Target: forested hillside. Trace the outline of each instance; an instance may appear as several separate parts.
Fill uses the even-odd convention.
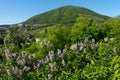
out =
[[[110,18],[110,17],[99,14],[93,11],[83,7],[73,6],[62,6],[64,7],[57,8],[47,12],[40,14],[37,15],[32,17],[33,18],[31,18],[26,21],[22,23],[25,24],[56,24],[54,23],[59,24],[63,24],[63,23],[65,24],[74,23],[77,17],[83,16],[89,18],[91,18],[97,21],[102,22]]]

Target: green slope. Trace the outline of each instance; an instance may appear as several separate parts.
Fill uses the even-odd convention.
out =
[[[91,18],[97,21],[101,21],[100,22],[105,20],[109,18],[109,17],[102,15],[92,11],[92,10],[87,9],[82,7],[72,6],[62,6],[64,7],[57,8],[53,10],[40,14],[36,15],[22,23],[25,24],[48,24],[63,23],[70,23],[75,22],[76,18],[80,16],[82,16],[86,17]]]

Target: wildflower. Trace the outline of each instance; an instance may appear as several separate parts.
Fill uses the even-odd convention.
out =
[[[38,69],[41,65],[41,63],[38,62],[37,65]]]
[[[34,62],[33,64],[33,69],[37,69],[38,68],[35,64]]]
[[[64,58],[61,63],[64,68],[66,65]]]
[[[72,44],[70,48],[70,49],[75,50],[77,49],[77,42],[76,44]]]
[[[93,51],[95,46],[94,45],[94,44],[91,43],[90,46]]]
[[[85,42],[87,43],[88,41],[88,37],[86,37],[84,41]]]
[[[37,65],[38,69],[43,63],[43,60],[38,60]]]
[[[52,79],[52,77],[53,75],[49,73],[48,76],[48,80]]]
[[[79,50],[82,51],[84,47],[84,45],[81,41]]]
[[[47,46],[49,49],[50,47],[50,41],[47,41],[46,47]]]
[[[26,62],[24,58],[20,59],[18,59],[17,63],[21,65],[25,65],[25,61]]]
[[[95,45],[95,46],[97,50],[99,46],[98,41]]]
[[[54,51],[50,51],[49,54],[49,58],[51,62],[54,58]]]
[[[58,52],[57,51],[58,57],[63,57],[62,51],[60,49],[57,50]]]
[[[23,70],[26,72],[30,71],[31,69],[32,68],[28,66],[24,66]]]
[[[45,63],[48,63],[49,62],[49,58],[50,57],[46,56],[45,61]]]
[[[37,61],[41,63],[42,63],[43,65],[44,61],[43,59]]]
[[[17,56],[17,54],[15,53],[11,55],[13,56],[12,57],[16,58]]]
[[[10,59],[12,56],[10,53],[9,49],[6,49],[5,51],[5,55],[7,60],[11,60]]]

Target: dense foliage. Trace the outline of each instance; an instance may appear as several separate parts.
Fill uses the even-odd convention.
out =
[[[43,28],[26,32],[20,31],[13,33],[8,32],[7,36],[4,39],[4,48],[2,43],[0,53],[0,62],[1,60],[0,67],[0,79],[3,80],[56,80],[119,80],[120,78],[120,36],[120,30],[119,32],[120,24],[120,20],[119,18],[111,19],[103,23],[100,23],[96,22],[92,19],[87,18],[83,17],[79,17],[76,21],[74,25],[75,26],[70,27],[60,26],[61,25],[48,26],[47,28]]]

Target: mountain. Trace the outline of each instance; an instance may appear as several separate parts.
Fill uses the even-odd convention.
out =
[[[36,15],[22,23],[25,24],[54,24],[59,23],[57,24],[64,23],[74,23],[77,17],[82,16],[89,18],[91,18],[95,20],[100,22],[104,21],[110,17],[106,16],[105,16],[97,13],[93,11],[83,7],[73,6],[62,6],[64,7],[57,8],[41,14]]]

